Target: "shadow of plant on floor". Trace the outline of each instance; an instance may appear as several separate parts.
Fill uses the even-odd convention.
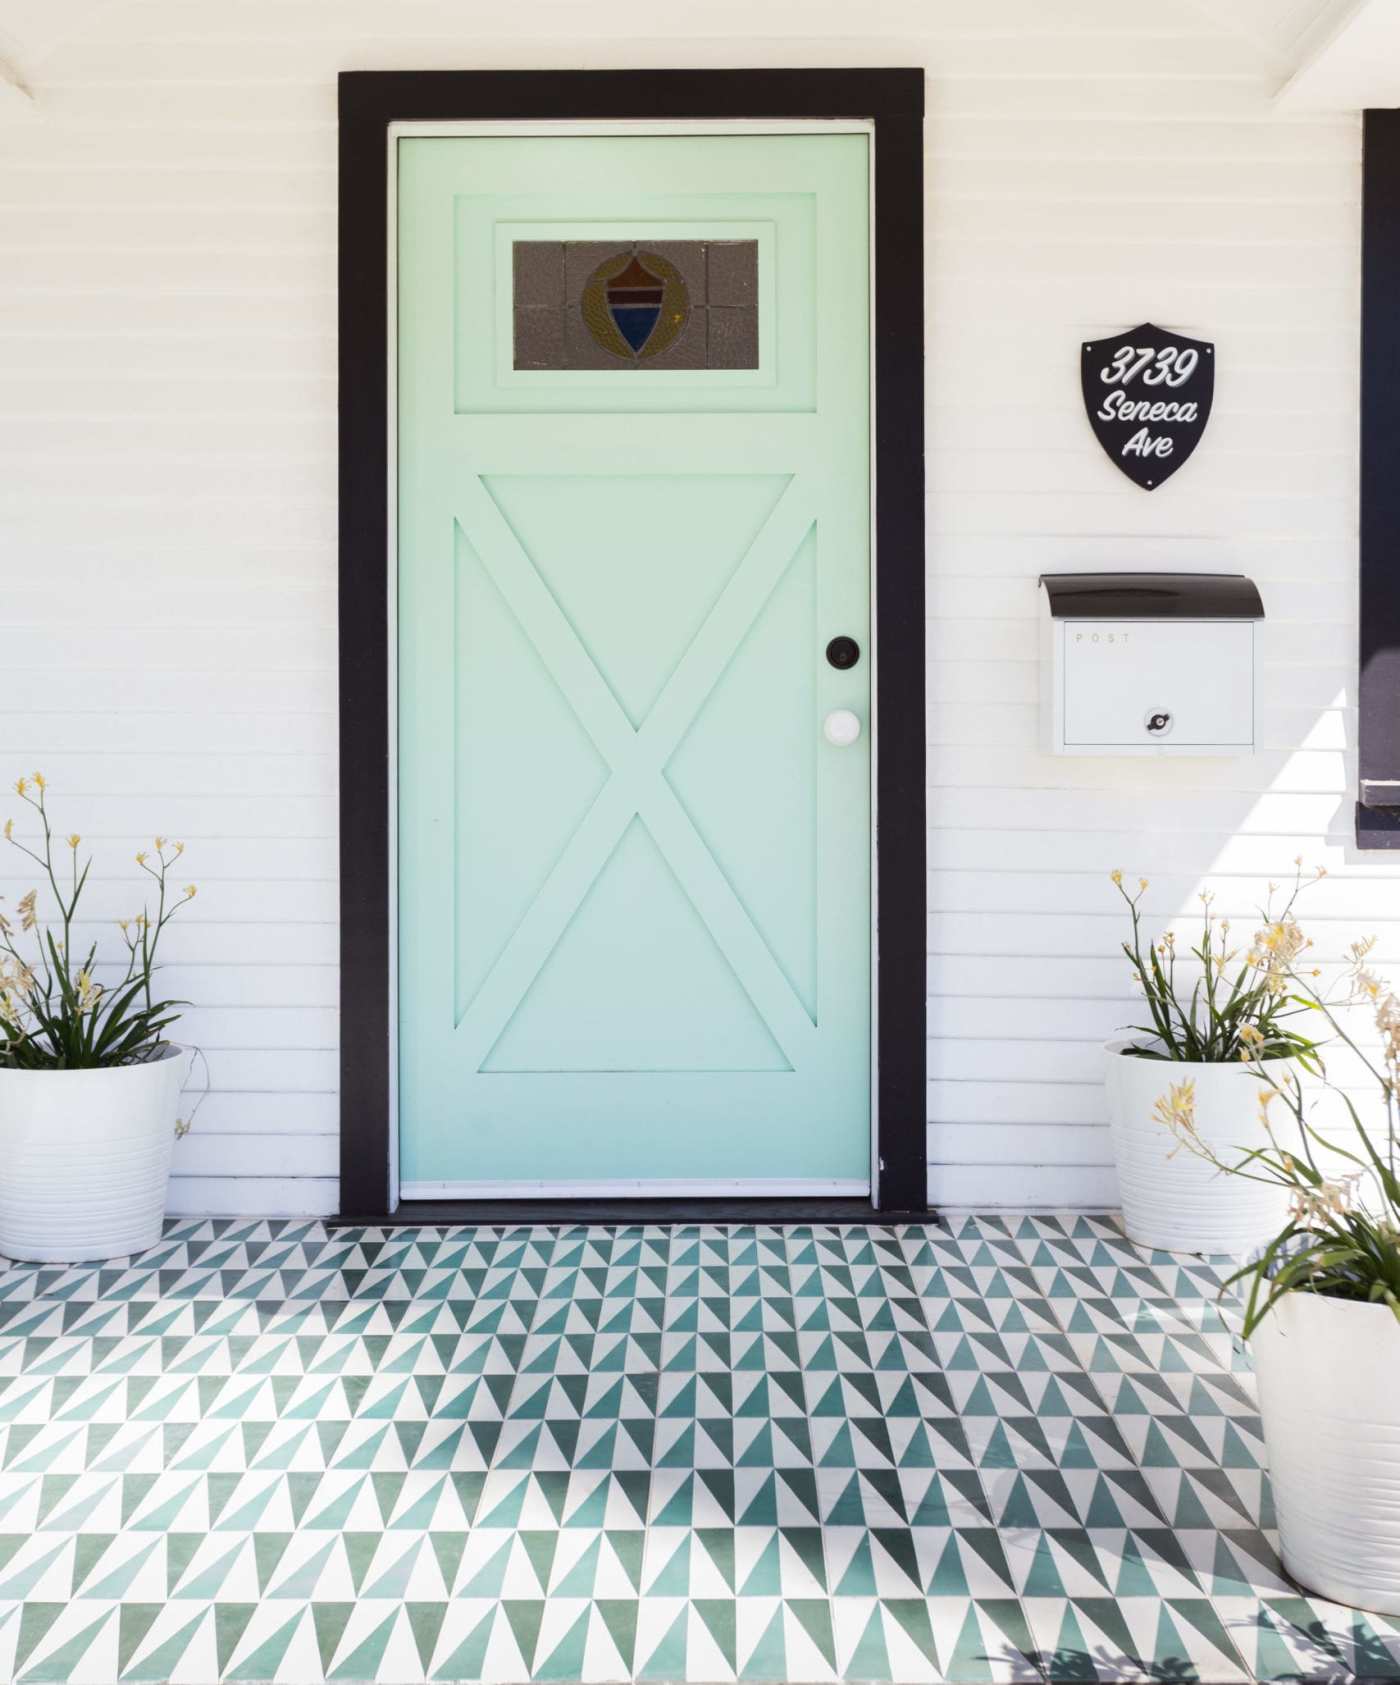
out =
[[[1336,1637],[1300,1598],[1272,1599],[1251,1618],[1227,1623],[1237,1669],[1245,1680],[1265,1679],[1274,1685],[1393,1685],[1400,1679],[1400,1662],[1370,1627],[1363,1612],[1350,1612],[1349,1641],[1344,1655]],[[1215,1663],[1180,1653],[1142,1657],[1107,1644],[1089,1648],[1069,1646],[1026,1654],[1009,1646],[966,1659],[986,1669],[977,1676],[1019,1685],[1045,1680],[1054,1685],[1083,1685],[1101,1681],[1150,1681],[1162,1685],[1213,1685]],[[1174,1611],[1179,1619],[1190,1619],[1180,1607]],[[956,1672],[951,1685],[960,1685]]]
[[[1159,1682],[1163,1685],[1210,1685],[1209,1679],[1191,1658],[1180,1656],[1151,1661],[1126,1654],[1106,1645],[1090,1650],[1066,1646],[1051,1652],[1037,1651],[1028,1656],[1008,1647],[995,1656],[989,1654],[978,1658],[989,1670],[983,1675],[1013,1685],[1031,1685],[1035,1682],[1085,1682],[1137,1680]],[[950,1674],[950,1685],[962,1685],[955,1674]],[[999,1661],[1002,1667],[990,1666]]]

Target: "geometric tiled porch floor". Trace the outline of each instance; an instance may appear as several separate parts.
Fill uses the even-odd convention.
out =
[[[1400,1626],[1304,1597],[1280,1575],[1250,1376],[1216,1301],[1216,1268],[1129,1247],[1109,1217],[981,1217],[928,1227],[327,1230],[313,1222],[193,1221],[170,1224],[163,1246],[121,1267],[4,1267],[0,1272],[0,1678],[33,1681],[491,1681],[1400,1680]]]

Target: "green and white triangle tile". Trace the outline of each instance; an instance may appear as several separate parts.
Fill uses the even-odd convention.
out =
[[[1281,1681],[1342,1675],[1344,1666],[1340,1644],[1330,1636],[1318,1607],[1295,1597],[1287,1600],[1287,1613],[1266,1602],[1232,1625],[1232,1634],[1258,1685],[1281,1685]]]
[[[934,1546],[925,1553],[925,1566],[932,1560],[932,1567],[924,1586],[925,1595],[941,1598],[954,1596],[997,1599],[1015,1598],[1016,1592],[1012,1569],[1002,1537],[994,1527],[985,1526],[953,1528],[947,1538],[930,1542]]]
[[[123,1666],[120,1675],[122,1681],[168,1682],[172,1685],[194,1685],[197,1681],[218,1678],[219,1611],[212,1605],[191,1612],[187,1604],[172,1623],[169,1610],[163,1612],[152,1625],[140,1647]],[[123,1614],[130,1605],[122,1605]]]
[[[114,1605],[95,1613],[92,1605],[61,1610],[46,1631],[41,1642],[35,1645],[22,1663],[18,1678],[34,1685],[52,1685],[69,1680],[116,1679],[118,1611]]]
[[[1360,1679],[1384,1681],[1400,1680],[1400,1617],[1365,1614],[1352,1611],[1329,1612],[1329,1629],[1340,1644],[1348,1671]]]
[[[0,1592],[0,1656],[13,1676],[295,1680],[542,1679],[982,1679],[1051,1678],[1244,1677],[1229,1633],[1249,1631],[1249,1665],[1274,1678],[1371,1656],[1376,1677],[1398,1677],[1396,1630],[1297,1597],[1278,1569],[1254,1398],[1226,1317],[1216,1315],[1219,1264],[1136,1254],[1110,1219],[1049,1213],[904,1227],[371,1230],[328,1233],[316,1223],[180,1222],[150,1255],[113,1268],[0,1270]]]
[[[773,1672],[772,1644],[760,1649],[763,1636],[772,1626],[779,1606],[776,1599],[750,1601],[743,1613],[733,1599],[707,1598],[689,1602],[680,1621],[671,1630],[669,1639],[684,1642],[686,1678],[706,1677],[721,1681],[740,1677],[779,1678],[781,1674]],[[665,1644],[653,1654],[652,1671],[657,1671],[669,1650]],[[740,1671],[744,1660],[753,1668],[751,1674]],[[781,1635],[779,1631],[778,1650],[781,1655]]]
[[[1014,1685],[1044,1677],[1037,1663],[1035,1643],[1022,1605],[1014,1598],[995,1596],[974,1599],[933,1596],[924,1602],[933,1645],[940,1662],[940,1676],[961,1685]],[[891,1611],[885,1611],[885,1632],[891,1632]]]

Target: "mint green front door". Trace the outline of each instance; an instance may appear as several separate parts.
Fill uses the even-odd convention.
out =
[[[868,135],[822,133],[400,136],[397,141],[398,1074],[403,1193],[863,1191],[870,1177],[871,752]],[[826,646],[840,636],[860,646],[855,665],[833,665]]]

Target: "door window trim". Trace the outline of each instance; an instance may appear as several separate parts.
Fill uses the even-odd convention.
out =
[[[396,282],[392,164],[397,137],[408,134],[872,132],[872,1210],[922,1214],[927,1208],[925,920],[922,149],[923,72],[917,70],[750,72],[344,72],[340,78],[340,832],[342,961],[341,961],[341,1220],[412,1216],[397,1192],[395,927],[395,335],[390,331]],[[774,1201],[773,1217],[818,1214],[821,1200]],[[878,903],[898,908],[901,915],[882,928]],[[467,1200],[452,1208],[466,1219],[485,1208]],[[596,1209],[585,1197],[568,1202],[584,1216]],[[735,1206],[759,1216],[736,1184]]]

